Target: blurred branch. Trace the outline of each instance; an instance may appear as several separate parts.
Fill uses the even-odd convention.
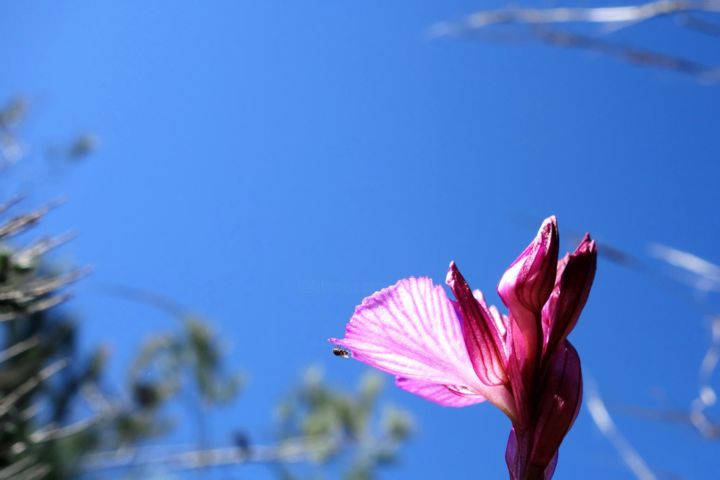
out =
[[[122,468],[158,465],[163,465],[175,471],[182,470],[201,469],[211,466],[215,467],[256,463],[264,464],[271,463],[297,462],[311,460],[314,453],[318,448],[326,448],[332,446],[337,446],[339,439],[324,437],[312,439],[305,437],[284,441],[279,445],[264,446],[254,445],[249,448],[241,448],[234,446],[166,453],[153,453],[153,448],[136,448],[93,454],[88,457],[85,467],[87,471],[98,471]]]
[[[27,265],[56,247],[62,245],[75,238],[75,233],[68,232],[60,235],[49,237],[44,237],[29,246],[22,249],[15,253],[16,263],[23,265]]]
[[[4,302],[11,301],[20,304],[28,304],[74,282],[90,273],[89,268],[71,270],[67,273],[60,275],[35,279],[21,286],[17,286],[13,285],[5,288],[0,288],[0,302]]]
[[[476,29],[499,24],[547,24],[570,23],[636,23],[671,14],[688,13],[701,11],[710,12],[720,12],[720,0],[659,0],[643,4],[612,7],[524,9],[520,8],[512,8],[489,11],[480,11],[467,17],[464,21],[456,23],[438,23],[433,28],[433,32],[437,35],[457,34],[467,30]]]
[[[650,254],[670,266],[685,274],[687,280],[676,276],[675,279],[686,282],[695,289],[701,292],[717,291],[720,292],[720,266],[714,264],[694,254],[656,243],[651,243],[648,248]]]
[[[616,426],[597,390],[593,385],[586,393],[586,406],[591,415],[592,420],[600,431],[612,444],[625,464],[632,472],[637,480],[657,480],[657,478],[650,468],[630,443],[622,434]]]
[[[16,343],[2,351],[0,351],[0,363],[4,362],[13,358],[39,345],[40,341],[40,335],[35,335],[22,341]]]
[[[561,26],[569,24],[581,24],[602,25],[613,28],[606,31],[615,31],[622,27],[661,17],[674,16],[678,25],[712,35],[720,36],[720,25],[689,14],[699,12],[714,14],[720,13],[720,0],[658,0],[642,4],[607,7],[577,8],[513,8],[479,11],[458,22],[440,22],[431,27],[430,33],[434,37],[470,37],[497,27],[522,26],[527,28],[525,35],[550,45],[583,49],[615,57],[639,65],[663,69],[693,76],[700,80],[712,82],[720,81],[720,67],[707,65],[684,57],[671,55],[651,49],[610,42],[597,36],[561,30]],[[505,36],[505,41],[512,37]]]
[[[0,204],[0,214],[4,213],[21,202],[21,201],[25,199],[23,195],[16,195],[10,199]]]
[[[62,203],[62,200],[57,200],[31,212],[14,217],[3,225],[0,226],[0,240],[20,233],[39,222],[48,212]]]
[[[708,35],[716,37],[720,37],[720,23],[713,22],[695,15],[687,14],[678,17],[678,23],[682,26],[688,29]]]
[[[700,382],[698,394],[691,404],[690,419],[693,425],[707,438],[716,438],[720,437],[720,424],[711,420],[705,412],[710,407],[714,405],[717,401],[717,394],[712,384],[712,380],[718,366],[718,362],[720,358],[720,315],[717,315],[712,318],[711,329],[711,342],[704,356],[700,367],[699,376]]]
[[[16,132],[17,127],[25,118],[28,108],[28,104],[27,100],[21,97],[16,97],[11,99],[4,105],[0,109],[0,170],[4,170],[23,156],[23,149],[21,144],[17,137]]]
[[[41,466],[35,462],[38,460],[33,456],[27,456],[1,469],[0,470],[0,480],[9,480],[21,478],[27,478],[24,475],[28,472],[32,472],[35,467]]]
[[[51,475],[52,469],[49,465],[45,464],[38,464],[31,467],[24,471],[16,477],[16,480],[39,480],[47,477]]]
[[[61,426],[51,426],[34,432],[29,435],[29,440],[34,444],[55,440],[77,434],[92,428],[105,419],[111,416],[105,413],[99,413],[92,416],[82,419],[70,424]]]
[[[43,368],[38,374],[28,379],[17,388],[5,396],[0,403],[0,417],[4,416],[18,401],[41,383],[45,381],[58,372],[66,367],[69,363],[67,359],[60,359]]]
[[[191,315],[191,311],[180,304],[180,303],[169,297],[143,289],[121,285],[102,285],[100,288],[109,294],[116,297],[151,306],[166,312],[172,316],[182,319]]]
[[[594,37],[545,28],[534,28],[533,33],[536,38],[548,44],[564,47],[572,47],[609,55],[642,66],[653,67],[690,75],[704,81],[720,81],[720,67],[707,66],[695,61],[650,50],[607,41]]]

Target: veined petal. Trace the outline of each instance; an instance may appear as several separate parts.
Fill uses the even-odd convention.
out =
[[[454,307],[441,286],[434,286],[429,278],[407,278],[368,297],[357,307],[346,328],[345,338],[329,340],[350,350],[354,358],[393,375],[421,380],[430,383],[463,387],[476,391],[478,385],[482,386],[474,371],[462,337],[461,326]]]
[[[421,380],[417,380],[403,377],[397,377],[395,382],[398,387],[402,389],[444,406],[455,407],[463,407],[482,402],[486,400],[482,395],[470,392],[463,392],[462,389],[454,389],[445,385],[430,383]]]
[[[555,217],[553,215],[544,221],[535,238],[512,264],[502,277],[498,286],[498,292],[509,311],[508,337],[505,344],[509,345],[508,373],[511,380],[517,418],[521,425],[525,425],[529,419],[529,408],[536,372],[539,368],[539,362],[543,343],[541,315],[542,308],[551,293],[555,282],[559,239]]]
[[[511,311],[519,308],[533,312],[539,312],[552,291],[555,280],[556,268],[558,257],[559,238],[555,216],[551,216],[543,222],[536,237],[511,265],[502,277],[498,286],[498,292],[506,305]]]
[[[477,290],[473,290],[473,295],[483,309],[487,311],[492,319],[501,341],[501,351],[506,363],[509,356],[509,345],[507,339],[509,324],[509,317],[506,315],[501,313],[495,305],[488,306],[481,291],[476,289]]]
[[[557,464],[558,454],[556,453],[552,460],[544,467],[533,465],[529,462],[529,453],[527,450],[530,445],[528,441],[531,438],[528,432],[522,431],[518,432],[514,427],[510,434],[507,445],[505,457],[509,472],[509,476],[510,480],[550,480],[554,473]]]
[[[565,256],[558,264],[557,277],[554,289],[542,310],[542,320],[545,344],[544,349],[546,355],[552,354],[557,345],[561,344],[576,324],[581,312],[585,305],[592,285],[596,270],[597,254],[595,243],[587,234],[574,252]]]
[[[545,468],[552,462],[557,453],[563,439],[571,427],[578,413],[582,398],[582,375],[579,357],[573,346],[566,340],[556,350],[549,359],[548,369],[544,373],[541,383],[541,387],[537,417],[534,426],[534,439],[530,462],[535,465]]]
[[[505,362],[506,357],[503,353],[503,339],[499,330],[496,319],[492,316],[480,294],[480,301],[476,298],[454,262],[451,262],[447,275],[446,282],[455,295],[462,317],[462,328],[465,345],[476,374],[483,383],[489,386],[503,385],[508,381]]]

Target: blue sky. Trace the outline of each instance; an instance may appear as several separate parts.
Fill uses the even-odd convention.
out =
[[[51,179],[38,171],[19,182],[37,201],[63,193],[70,200],[44,224],[47,232],[75,229],[81,236],[61,252],[61,259],[94,266],[96,273],[78,286],[73,308],[82,314],[85,344],[105,343],[113,349],[112,371],[119,373],[139,342],[152,332],[173,327],[173,320],[142,307],[102,295],[99,285],[130,285],[165,294],[210,317],[230,349],[230,363],[248,373],[248,390],[212,427],[219,444],[230,426],[249,427],[261,440],[272,420],[271,406],[300,375],[303,364],[320,364],[331,381],[349,387],[363,374],[364,366],[331,358],[326,338],[340,335],[355,305],[365,296],[408,275],[428,275],[441,282],[450,259],[457,261],[469,281],[496,302],[495,285],[504,270],[531,238],[542,217],[557,214],[566,249],[572,248],[572,232],[590,231],[596,238],[642,256],[649,241],[675,246],[718,263],[719,89],[675,74],[634,67],[597,55],[527,44],[514,46],[429,38],[427,29],[437,21],[458,18],[485,4],[467,1],[427,2],[284,2],[269,0],[261,2],[37,2],[4,2],[0,8],[1,54],[0,98],[21,92],[33,100],[34,110],[24,134],[32,146],[91,130],[102,139],[101,149],[86,163]],[[621,428],[659,474],[675,473],[689,479],[718,478],[717,448],[687,427],[661,424],[622,413],[622,405],[685,407],[695,391],[697,370],[709,332],[679,286],[605,262],[600,267],[589,306],[572,336],[588,374],[596,379]],[[387,400],[412,411],[420,429],[398,465],[381,478],[505,478],[503,455],[509,427],[501,413],[486,405],[457,410],[434,406],[388,385]],[[561,450],[557,479],[632,478],[584,410]],[[675,47],[710,55],[705,39],[686,35]],[[635,31],[644,42],[663,41],[662,30],[651,26]],[[246,471],[253,478],[264,478],[264,471]]]

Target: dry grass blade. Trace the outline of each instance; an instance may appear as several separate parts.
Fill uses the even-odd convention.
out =
[[[644,460],[630,443],[617,428],[603,401],[594,387],[590,387],[586,394],[586,405],[596,426],[600,431],[612,444],[623,461],[634,475],[637,480],[657,480],[657,478]]]

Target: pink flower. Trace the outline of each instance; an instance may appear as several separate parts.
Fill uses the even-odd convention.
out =
[[[364,299],[348,322],[344,339],[329,340],[350,350],[354,358],[396,376],[396,383],[400,388],[445,406],[462,407],[487,400],[506,414],[513,424],[506,452],[506,460],[511,480],[547,480],[552,477],[560,444],[574,422],[582,398],[582,376],[578,353],[566,338],[575,325],[588,297],[596,269],[596,245],[587,234],[575,251],[558,262],[558,234],[555,217],[544,221],[535,239],[511,265],[499,281],[498,292],[508,311],[505,315],[495,307],[487,305],[480,290],[472,291],[454,263],[450,264],[446,280],[456,300],[449,299],[442,286],[435,286],[429,278],[407,278]]]

